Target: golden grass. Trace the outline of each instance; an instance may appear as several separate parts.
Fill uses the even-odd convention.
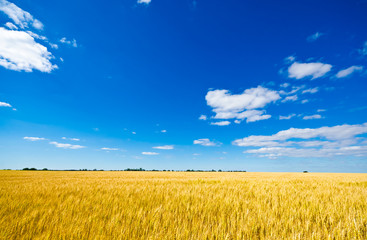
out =
[[[0,239],[194,239],[354,239],[367,239],[367,174],[259,173],[224,173],[152,172],[102,172],[0,171]]]

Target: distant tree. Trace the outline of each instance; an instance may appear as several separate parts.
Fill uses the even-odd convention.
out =
[[[222,172],[221,168],[220,170],[219,168],[218,172]]]
[[[308,173],[308,171],[303,171],[303,173]]]
[[[44,171],[48,171],[48,169],[46,168],[41,169]]]

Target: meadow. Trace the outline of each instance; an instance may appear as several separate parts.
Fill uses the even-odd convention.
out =
[[[108,172],[24,171],[0,171],[0,239],[196,239],[367,239],[367,174],[282,173],[177,172]]]

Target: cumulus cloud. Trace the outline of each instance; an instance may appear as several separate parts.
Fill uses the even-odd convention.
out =
[[[155,152],[142,152],[143,155],[159,155],[159,153]]]
[[[161,130],[162,133],[166,133],[168,131],[166,130]]]
[[[220,121],[218,122],[213,122],[209,123],[212,125],[221,126],[226,126],[231,124],[231,122],[227,121]]]
[[[13,20],[14,23],[18,26],[23,29],[28,28],[32,26],[38,30],[42,30],[43,28],[43,24],[38,20],[33,17],[30,13],[23,10],[14,4],[9,2],[5,0],[0,0],[0,11],[4,12],[9,18]]]
[[[45,138],[35,137],[24,137],[23,139],[30,141],[36,141],[47,140]]]
[[[75,145],[63,143],[54,142],[55,141],[48,143],[54,145],[58,148],[71,149],[80,149],[85,148],[85,146],[77,145]]]
[[[216,143],[216,142],[209,140],[211,139],[206,138],[202,139],[194,140],[193,144],[195,144],[205,146],[216,146],[220,145],[220,143]]]
[[[151,147],[155,149],[166,150],[170,150],[174,149],[174,146],[172,145],[166,145],[162,146],[159,146]]]
[[[0,102],[0,107],[11,107],[13,106],[8,103],[4,102]]]
[[[353,73],[356,72],[361,71],[363,70],[363,66],[351,66],[351,67],[341,70],[335,75],[338,78],[344,78],[349,76]]]
[[[239,94],[232,94],[227,90],[212,90],[208,92],[205,98],[207,102],[207,105],[213,108],[212,111],[217,114],[212,118],[217,119],[238,119],[242,120],[246,119],[247,122],[250,122],[267,119],[271,117],[270,115],[262,115],[266,112],[263,110],[254,110],[256,109],[265,107],[268,104],[276,101],[280,99],[279,93],[275,91],[259,86],[255,88],[246,89],[243,93]]]
[[[288,77],[290,78],[301,79],[307,77],[313,77],[310,79],[314,79],[322,77],[331,70],[332,66],[333,65],[317,62],[307,63],[303,63],[295,62],[288,68]]]
[[[69,45],[76,48],[78,46],[76,41],[75,39],[71,40],[67,40],[67,39],[68,38],[64,37],[59,40],[59,41],[64,44]]]
[[[319,119],[323,118],[322,117],[322,116],[318,114],[313,114],[315,115],[305,116],[303,118],[304,120]]]
[[[307,37],[307,41],[312,42],[316,41],[318,39],[322,36],[324,35],[324,33],[318,32],[315,33]]]
[[[57,68],[57,65],[53,65],[50,61],[53,57],[46,47],[36,42],[33,37],[26,32],[20,31],[8,30],[4,28],[0,27],[0,65],[8,69],[19,71],[31,72],[35,69],[44,72],[48,72],[48,73]]]
[[[144,4],[148,5],[151,1],[152,0],[137,0],[137,3],[140,4]]]

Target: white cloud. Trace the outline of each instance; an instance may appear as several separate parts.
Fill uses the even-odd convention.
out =
[[[234,120],[234,123],[239,124],[243,121],[239,120],[235,119],[237,120]]]
[[[304,116],[303,119],[306,120],[317,119],[321,119],[322,117],[322,116],[318,114],[314,114],[316,115]]]
[[[268,103],[274,102],[280,99],[278,92],[259,86],[257,88],[253,88],[247,89],[241,94],[232,94],[227,90],[213,90],[208,92],[205,98],[207,102],[207,105],[213,108],[212,111],[217,114],[212,118],[217,119],[247,119],[247,122],[252,122],[254,121],[267,119],[271,117],[270,115],[262,115],[266,112],[263,110],[255,110],[253,109],[261,108],[265,107]]]
[[[362,49],[360,49],[358,50],[360,54],[366,56],[367,54],[367,40],[363,45]]]
[[[9,2],[5,0],[0,0],[0,11],[4,12],[9,18],[13,20],[16,25],[23,29],[28,28],[32,26],[37,29],[41,30],[43,29],[43,25],[39,20],[35,19],[34,18],[30,13],[23,10],[14,4]]]
[[[142,152],[143,155],[159,155],[159,153],[153,152]]]
[[[205,120],[203,121],[207,120],[207,116],[205,115],[201,115],[199,118],[199,120]]]
[[[66,37],[64,37],[59,40],[61,43],[69,45],[76,48],[78,46],[76,41],[75,39],[71,40],[67,40]]]
[[[8,103],[4,102],[0,102],[0,107],[11,107],[13,106]]]
[[[281,101],[283,102],[294,101],[298,100],[298,96],[296,95],[292,95],[294,96],[288,96]]]
[[[19,31],[8,30],[4,28],[0,27],[0,65],[8,69],[19,71],[23,70],[27,72],[32,72],[33,69],[48,73],[57,68],[57,66],[52,64],[50,61],[53,57],[46,47],[40,44],[35,42],[34,38],[25,32]]]
[[[35,137],[24,137],[23,139],[30,141],[34,141],[47,140],[45,138]]]
[[[133,135],[136,135],[136,132],[132,132]]]
[[[327,110],[323,109],[318,109],[317,112],[325,112]]]
[[[45,41],[49,40],[47,38],[47,37],[37,34],[31,31],[26,31],[30,36],[36,39],[37,39]]]
[[[165,146],[161,146],[151,147],[154,149],[166,150],[170,150],[174,149],[174,146],[172,145],[163,145]]]
[[[49,43],[50,47],[54,49],[58,49],[58,45],[57,44]],[[61,57],[60,59],[62,61],[63,61]]]
[[[323,33],[317,32],[307,37],[307,41],[311,42],[315,41],[319,38],[325,34]]]
[[[227,121],[220,121],[218,122],[212,122],[209,124],[213,125],[222,126],[226,126],[231,124],[231,122]]]
[[[300,102],[303,104],[308,103],[310,101],[307,99],[305,99]]]
[[[363,70],[363,66],[352,66],[346,69],[340,70],[335,76],[338,78],[344,78],[349,76],[353,73],[358,71],[362,71]]]
[[[116,151],[120,149],[118,148],[112,148],[105,147],[101,148],[101,150],[112,151]]]
[[[217,146],[221,143],[216,143],[216,142],[209,140],[211,139],[205,138],[203,139],[194,140],[193,144],[196,144],[204,146]]]
[[[313,94],[318,92],[320,90],[318,89],[320,88],[317,87],[308,89],[302,91],[302,94],[308,93]]]
[[[291,85],[288,83],[284,83],[280,85],[280,87],[285,88],[286,88]]]
[[[332,66],[333,65],[318,62],[308,63],[304,63],[294,62],[288,69],[288,77],[290,78],[301,79],[307,77],[313,77],[310,79],[314,79],[319,78],[323,76],[331,70]]]
[[[162,133],[166,133],[168,131],[166,130],[161,130]]]
[[[282,120],[288,120],[296,116],[296,114],[291,114],[287,116],[279,116],[279,119]]]
[[[352,139],[356,136],[362,134],[367,133],[367,123],[357,125],[349,125],[347,124],[330,127],[322,127],[313,129],[311,128],[305,128],[301,129],[297,128],[291,128],[287,130],[280,131],[276,134],[267,136],[259,135],[253,135],[242,139],[238,139],[232,142],[233,145],[242,146],[267,147],[282,146],[296,143],[294,142],[286,142],[287,140],[292,139],[313,139],[318,138],[322,140],[324,139],[332,141],[336,141],[341,142]]]
[[[67,140],[76,141],[80,141],[80,139],[76,138],[72,138],[62,137],[63,140]]]
[[[55,145],[55,146],[59,148],[70,149],[80,149],[85,148],[85,146],[77,145],[68,144],[55,142],[50,142],[49,144]]]
[[[5,23],[5,26],[12,30],[16,30],[19,28],[17,26],[10,22],[6,22],[8,23]]]
[[[296,56],[291,56],[293,55],[286,57],[284,60],[284,62],[289,63],[294,62],[296,58],[294,57]]]
[[[152,0],[137,0],[137,3],[140,4],[144,4],[148,5],[151,1]]]

